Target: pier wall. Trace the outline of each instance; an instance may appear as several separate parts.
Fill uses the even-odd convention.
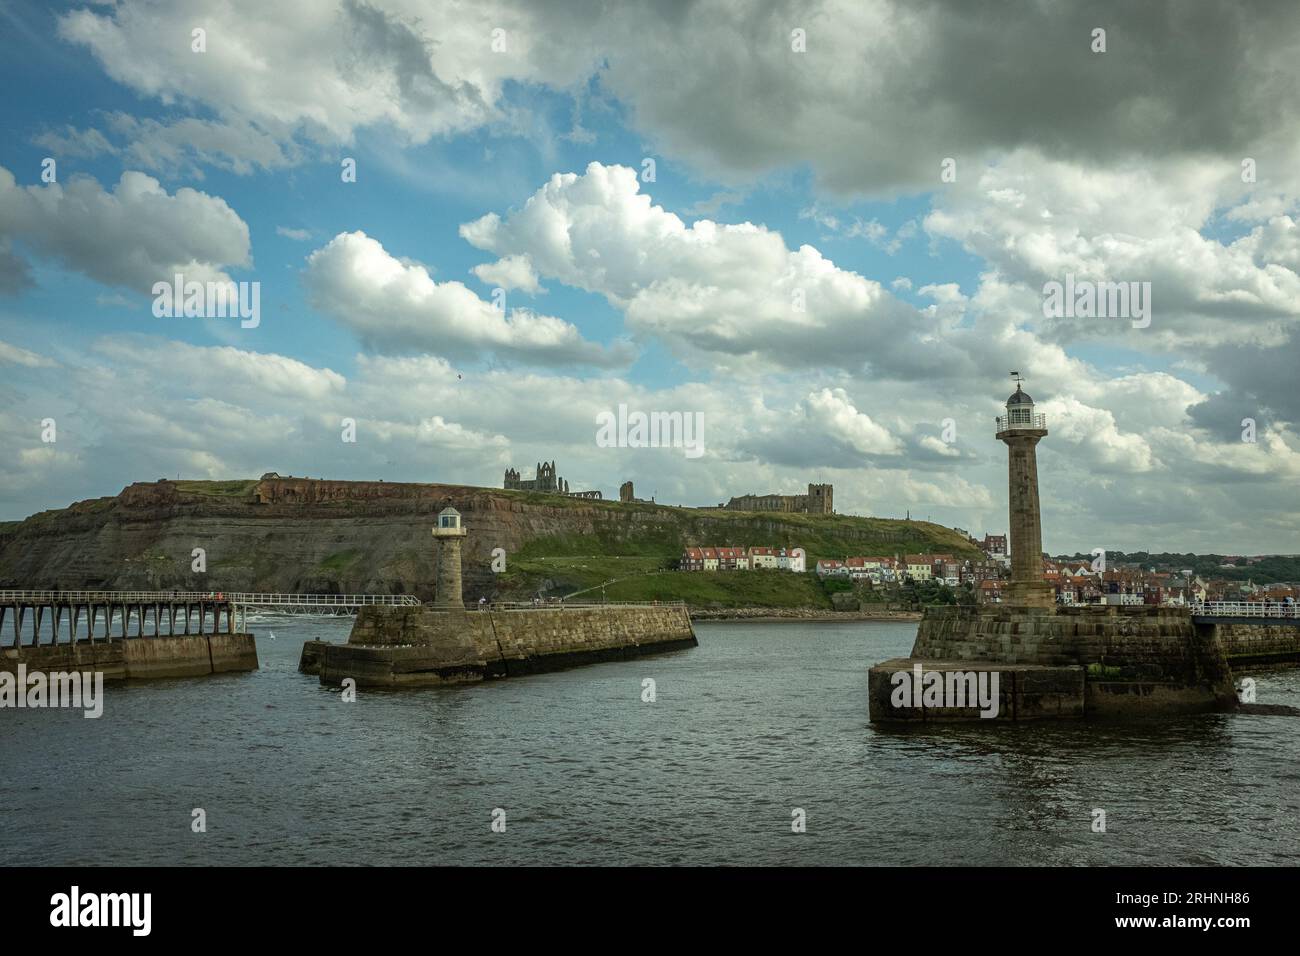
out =
[[[1228,709],[1237,703],[1226,649],[1213,628],[1195,626],[1188,611],[1179,608],[1100,606],[1043,608],[1000,605],[976,607],[929,607],[920,623],[911,659],[926,662],[968,662],[973,669],[1023,666],[1084,668],[1084,714],[1097,716],[1136,715]],[[892,719],[886,712],[876,719]]]
[[[511,676],[606,660],[625,659],[655,652],[698,645],[684,606],[612,606],[569,606],[477,611],[450,610],[419,607],[369,607],[361,609],[347,644],[336,645],[310,641],[304,648],[299,670],[319,674],[322,683],[337,684],[349,676],[360,686],[392,686],[472,682],[488,677]]]
[[[869,707],[872,719],[908,722],[960,722],[980,720],[1013,721],[1053,718],[1082,718],[1085,714],[1086,696],[1084,668],[1078,666],[1002,665],[981,668],[999,676],[996,714],[984,717],[979,706],[925,706],[922,695],[912,695],[905,706],[895,706],[896,675],[901,673],[910,679],[916,658],[900,658],[887,661],[870,668],[868,675]],[[923,670],[937,672],[944,678],[951,671],[965,672],[978,669],[967,662],[924,662]]]
[[[105,680],[148,679],[201,676],[216,673],[257,670],[259,666],[253,634],[243,633],[221,633],[208,635],[184,635],[89,641],[84,639],[71,644],[25,646],[0,650],[0,670],[16,674],[19,662],[26,664],[28,672],[37,670],[47,672],[102,671]]]
[[[1198,629],[1212,631],[1222,645],[1232,668],[1237,671],[1266,667],[1285,667],[1300,664],[1300,627],[1295,623],[1286,624],[1258,621],[1234,622],[1198,623]]]

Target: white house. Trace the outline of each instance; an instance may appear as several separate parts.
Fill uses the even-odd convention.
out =
[[[793,573],[804,573],[806,569],[806,560],[805,553],[802,548],[794,548],[787,550],[781,548],[778,558],[778,567]]]

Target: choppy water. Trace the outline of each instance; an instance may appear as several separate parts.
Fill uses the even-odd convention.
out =
[[[0,859],[7,863],[95,864],[716,863],[749,864],[1278,864],[1300,860],[1300,719],[1280,717],[1211,716],[1123,725],[1071,723],[881,731],[867,722],[866,668],[911,649],[914,624],[697,624],[700,648],[661,656],[457,688],[361,693],[354,705],[295,670],[303,639],[345,640],[351,619],[280,618],[256,624],[262,670],[246,675],[108,686],[104,717],[90,721],[70,711],[0,710]],[[1300,704],[1300,670],[1258,676],[1258,702]],[[207,833],[190,832],[193,807],[207,811]],[[1091,832],[1092,808],[1107,810],[1107,833]],[[791,811],[806,810],[807,833],[791,833]],[[658,684],[655,703],[640,700],[646,676]],[[506,810],[506,833],[491,832],[491,814]]]

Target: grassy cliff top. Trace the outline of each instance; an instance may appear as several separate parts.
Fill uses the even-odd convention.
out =
[[[856,555],[884,555],[943,552],[965,557],[978,557],[978,550],[967,538],[948,528],[928,522],[863,516],[759,512],[574,498],[535,492],[440,484],[409,484],[387,483],[398,495],[393,499],[368,497],[358,493],[357,502],[382,507],[385,501],[402,499],[401,491],[410,490],[410,497],[445,496],[453,500],[494,499],[507,501],[547,512],[549,527],[529,539],[519,557],[622,555],[667,559],[678,557],[686,546],[752,546],[803,547],[810,567],[815,560]],[[201,508],[205,503],[257,507],[253,495],[257,479],[220,480],[179,480],[156,484],[169,500]],[[11,533],[29,522],[57,521],[63,515],[85,515],[111,510],[127,495],[152,492],[151,482],[129,486],[120,496],[80,501],[66,508],[42,512],[5,529]],[[331,509],[347,505],[347,500],[330,502]],[[296,505],[278,505],[288,516]],[[371,487],[377,482],[355,482]],[[572,523],[564,517],[571,511]]]

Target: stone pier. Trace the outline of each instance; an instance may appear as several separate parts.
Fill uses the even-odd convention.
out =
[[[603,661],[624,660],[650,654],[698,646],[685,604],[663,605],[554,605],[470,611],[432,607],[371,607],[361,610],[346,645],[309,641],[303,648],[299,671],[318,675],[322,684],[338,685],[350,677],[360,686],[424,686],[475,682],[494,677],[509,677]]]
[[[1086,606],[1045,609],[1003,606],[984,607],[931,607],[925,611],[910,658],[877,665],[871,672],[871,720],[962,719],[959,715],[902,713],[892,706],[882,684],[904,662],[909,669],[919,662],[927,670],[954,667],[970,671],[995,671],[1004,675],[1002,682],[1029,679],[1044,668],[1073,670],[1078,676],[1078,704],[1061,699],[1059,705],[1011,708],[1009,720],[1033,717],[1106,717],[1230,710],[1237,704],[1233,676],[1224,647],[1212,629],[1197,627],[1186,609],[1163,607]]]

